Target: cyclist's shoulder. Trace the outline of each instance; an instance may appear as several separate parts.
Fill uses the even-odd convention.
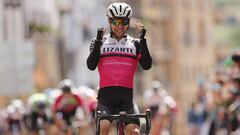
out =
[[[135,43],[140,41],[139,40],[138,38],[134,38],[134,37],[128,34],[126,34],[125,37],[126,41],[127,41],[129,42],[127,43],[132,42],[135,44]]]
[[[72,94],[72,98],[73,98],[77,99],[82,100],[81,96],[77,94]]]
[[[110,34],[107,34],[103,36],[102,42],[104,42],[108,39],[110,38]],[[91,44],[95,43],[97,41],[96,37],[95,37],[91,39]]]
[[[139,39],[132,36],[128,34],[126,34],[126,38],[131,41],[141,41]]]
[[[58,105],[59,107],[62,103],[67,102],[63,100],[63,96],[61,94],[57,96],[53,99],[52,105],[55,110],[57,107]]]
[[[138,50],[141,48],[140,43],[140,39],[138,38],[133,37],[127,34],[127,37],[126,37],[128,41],[134,44],[134,45],[137,49]]]
[[[131,44],[135,46],[137,53],[139,54],[141,49],[140,40],[137,38],[135,38],[127,34],[126,40],[127,38],[128,44],[130,41]]]
[[[55,101],[61,100],[63,97],[63,95],[61,94],[57,96],[56,95]]]
[[[48,100],[47,94],[46,96],[44,93],[35,93],[33,94],[28,98],[28,102],[36,102],[46,100]]]

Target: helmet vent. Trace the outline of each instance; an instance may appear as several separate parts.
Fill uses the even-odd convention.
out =
[[[117,13],[117,9],[114,5],[113,7],[114,9],[116,14],[114,14],[112,15],[117,15],[118,11]]]
[[[126,7],[123,13],[124,15],[126,11],[126,9],[129,7]]]

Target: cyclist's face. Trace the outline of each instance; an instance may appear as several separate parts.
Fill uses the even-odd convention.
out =
[[[112,30],[114,34],[118,37],[123,37],[127,30],[129,26],[129,19],[109,19],[109,23]]]
[[[63,92],[64,96],[70,96],[71,94],[71,92]]]

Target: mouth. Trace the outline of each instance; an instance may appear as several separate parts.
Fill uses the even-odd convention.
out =
[[[119,33],[123,33],[124,31],[124,29],[117,29],[118,34]]]
[[[125,31],[121,30],[118,30],[117,33],[123,33]]]

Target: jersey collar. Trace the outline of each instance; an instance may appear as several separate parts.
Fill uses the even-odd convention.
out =
[[[125,43],[127,41],[128,35],[129,34],[125,34],[123,38],[119,40],[119,41],[112,37],[112,34],[108,33],[110,34],[106,35],[109,40],[115,42]]]

